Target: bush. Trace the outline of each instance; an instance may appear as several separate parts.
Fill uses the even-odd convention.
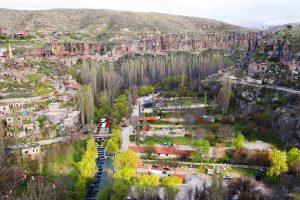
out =
[[[258,130],[256,125],[252,122],[248,122],[242,129],[242,134],[249,137],[257,135],[258,131],[256,130]]]
[[[106,150],[108,155],[112,155],[116,154],[119,150],[119,146],[118,145],[115,141],[115,140],[111,138],[112,139],[109,139],[106,145]]]
[[[253,120],[258,126],[262,126],[269,127],[271,123],[271,118],[270,114],[266,113],[257,113],[253,115]]]
[[[125,95],[121,95],[115,100],[114,107],[114,112],[113,110],[112,115],[114,120],[114,124],[118,124],[125,115],[128,114],[129,111],[128,106],[128,101],[126,96]]]
[[[245,164],[253,166],[257,166],[268,167],[270,166],[270,163],[269,152],[265,151],[251,151],[244,148],[238,148],[234,153],[232,162],[235,164]]]
[[[245,139],[243,135],[240,133],[238,133],[236,137],[236,139],[235,137],[233,141],[233,145],[235,148],[239,148],[243,146],[244,144]]]
[[[144,96],[145,95],[154,93],[154,87],[150,85],[149,86],[143,85],[145,86],[141,86],[141,88],[140,88],[138,93],[140,97],[141,96]]]

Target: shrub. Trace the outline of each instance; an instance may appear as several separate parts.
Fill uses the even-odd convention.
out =
[[[150,85],[149,86],[143,85],[145,86],[141,86],[141,88],[140,88],[138,93],[140,97],[141,96],[144,96],[145,95],[154,93],[154,87]]]

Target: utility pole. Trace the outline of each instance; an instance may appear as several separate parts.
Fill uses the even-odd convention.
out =
[[[207,91],[204,91],[204,104],[205,114],[208,114],[206,113],[207,109]]]
[[[4,155],[4,132],[2,120],[0,120],[0,157],[3,157]]]

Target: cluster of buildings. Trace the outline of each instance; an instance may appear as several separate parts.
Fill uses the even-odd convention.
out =
[[[0,82],[14,81],[20,83],[28,82],[29,81],[27,78],[28,75],[36,74],[38,69],[31,66],[27,63],[19,61],[14,59],[1,65],[0,70]],[[40,77],[41,81],[45,81],[46,80],[46,76],[42,76],[42,74]]]
[[[28,138],[29,137],[33,139],[38,138],[43,138],[43,132],[49,131],[49,137],[55,137],[58,131],[64,132],[66,128],[75,128],[79,125],[80,119],[80,112],[73,108],[69,109],[61,108],[59,103],[49,103],[46,109],[42,109],[39,104],[19,102],[20,103],[0,104],[0,119],[5,121],[6,129],[6,137]],[[54,126],[54,129],[50,128]]]
[[[38,67],[23,61],[13,58],[15,59],[9,59],[4,63],[0,63],[0,84],[7,85],[14,85],[15,83],[19,86],[25,83],[32,85],[37,85],[41,84],[48,85],[54,89],[54,91],[46,95],[28,97],[24,98],[9,98],[4,95],[11,93],[10,88],[0,88],[1,94],[4,98],[0,100],[0,120],[4,126],[4,136],[8,138],[15,139],[22,141],[18,147],[22,153],[22,155],[37,155],[40,151],[40,145],[36,142],[26,143],[29,141],[36,141],[54,138],[58,136],[70,134],[77,131],[80,125],[80,113],[76,105],[76,93],[80,88],[76,81],[70,76],[57,76],[53,75],[49,76],[44,74],[38,74]],[[25,91],[29,90],[24,87],[20,89]],[[10,149],[16,150],[15,146]],[[30,79],[34,77],[34,81]]]
[[[7,31],[6,29],[0,28],[0,35],[5,36],[9,38],[18,38],[22,39],[27,38],[34,36],[34,35],[29,32],[28,30],[24,30],[15,32]]]

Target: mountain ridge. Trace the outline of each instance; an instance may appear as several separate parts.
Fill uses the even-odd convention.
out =
[[[230,24],[212,19],[186,16],[151,12],[142,12],[122,11],[102,9],[65,9],[33,10],[17,10],[2,8],[0,8],[0,19],[1,23],[0,28],[9,32],[13,32],[27,30],[31,32],[43,32],[47,31],[58,32],[77,32],[101,39],[120,39],[125,38],[129,39],[134,38],[139,38],[150,35],[157,34],[188,33],[195,34],[219,32],[246,32],[250,30],[246,28]]]

